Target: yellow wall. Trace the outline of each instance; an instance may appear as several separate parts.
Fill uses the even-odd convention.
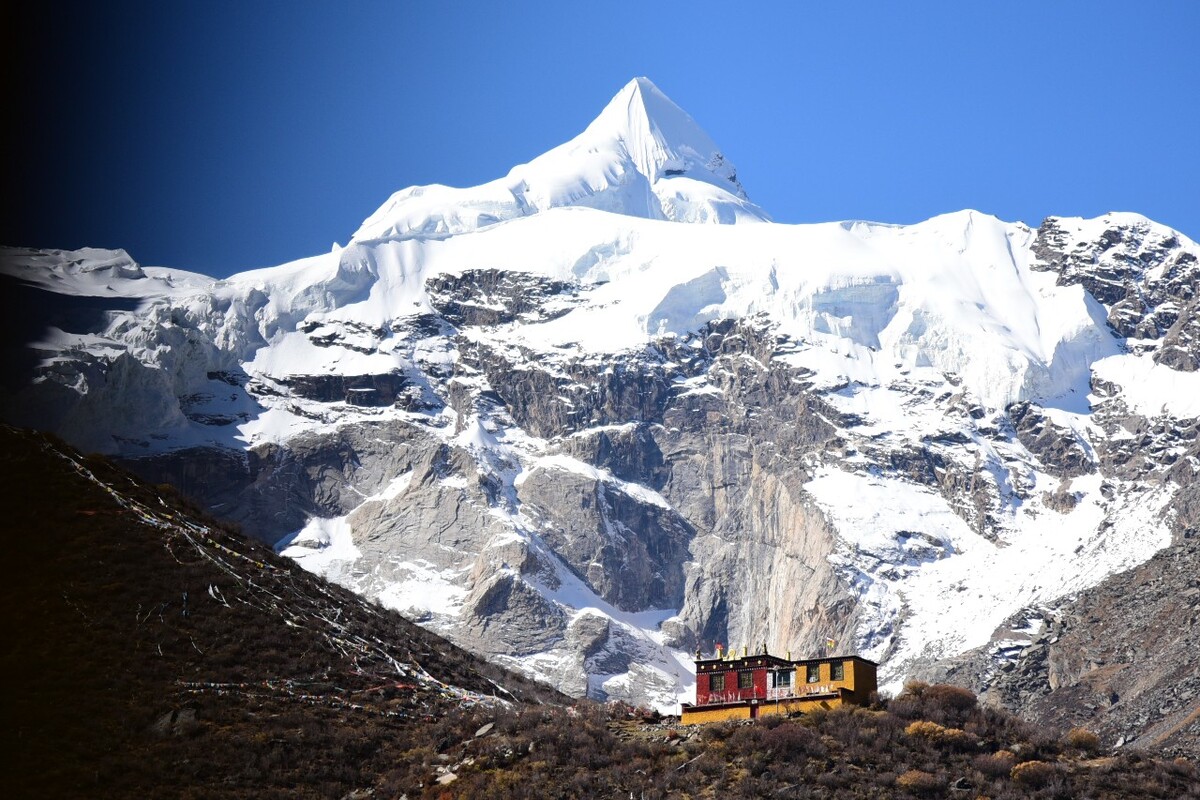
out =
[[[856,661],[847,661],[847,673],[851,681],[848,687],[854,691],[854,700],[864,705],[870,702],[870,695],[877,691],[877,679],[875,666]]]
[[[732,720],[750,719],[750,708],[745,706],[722,709],[684,709],[681,718],[681,724],[699,724]]]
[[[761,705],[759,711],[759,716],[783,715],[813,711],[817,709],[832,709],[842,705],[841,698],[824,697],[820,699],[792,699]]]
[[[807,712],[819,709],[834,709],[844,704],[841,698],[825,696],[819,699],[806,699],[794,698],[777,702],[760,703],[757,707],[757,716],[762,717]],[[731,720],[743,720],[751,718],[751,708],[747,705],[722,709],[684,709],[679,723],[685,725],[710,723]]]
[[[820,680],[813,684],[807,683],[807,664],[797,667],[794,677],[794,690],[799,693],[807,686],[828,686],[833,689],[844,688],[852,692],[854,701],[863,704],[868,703],[870,693],[876,691],[876,678],[874,666],[852,659],[847,659],[842,662],[844,671],[844,678],[838,682],[831,679],[833,662],[823,662],[818,665]]]

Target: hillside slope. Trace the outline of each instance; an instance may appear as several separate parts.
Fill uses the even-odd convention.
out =
[[[1144,564],[1106,579],[1099,585],[1044,608],[1022,612],[1014,622],[1027,628],[1030,618],[1046,621],[1036,633],[1010,631],[998,637],[995,643],[955,659],[928,674],[931,679],[946,680],[972,687],[986,700],[1061,730],[1084,724],[1111,744],[1200,757],[1200,674],[1196,673],[1197,643],[1200,639],[1200,542],[1190,539],[1161,551]]]
[[[471,657],[433,634],[305,571],[248,539],[200,519],[169,490],[144,486],[102,459],[84,457],[59,442],[0,426],[0,506],[4,507],[5,579],[0,585],[5,624],[0,662],[4,685],[4,785],[8,797],[329,797],[374,785],[418,738],[426,722],[463,706],[499,708],[511,703],[558,702],[566,698]]]

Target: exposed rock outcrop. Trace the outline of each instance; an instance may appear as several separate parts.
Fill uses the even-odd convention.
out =
[[[1037,456],[1042,465],[1059,477],[1072,478],[1095,471],[1095,467],[1080,436],[1070,429],[1055,424],[1044,415],[1043,410],[1028,402],[1011,405],[1007,410],[1017,436],[1021,443]]]

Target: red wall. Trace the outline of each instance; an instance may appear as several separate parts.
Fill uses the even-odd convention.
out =
[[[767,668],[754,669],[754,696],[761,699],[765,699],[767,695]]]
[[[701,705],[706,704],[710,698],[711,676],[721,674],[725,675],[725,688],[720,694],[732,694],[746,700],[752,697],[766,699],[768,681],[766,668],[754,668],[753,673],[753,690],[739,690],[738,685],[738,670],[731,670],[698,674],[696,678],[696,704]]]

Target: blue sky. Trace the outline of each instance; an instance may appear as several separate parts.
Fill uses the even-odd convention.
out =
[[[9,191],[20,209],[4,218],[2,243],[43,247],[124,246],[138,261],[223,275],[317,253],[343,241],[393,190],[423,182],[470,186],[491,179],[578,133],[632,76],[646,75],[696,119],[733,160],[750,197],[781,222],[806,222],[856,218],[906,223],[967,207],[1035,225],[1048,214],[1093,216],[1109,210],[1135,210],[1200,239],[1200,2],[1060,2],[603,3],[106,3],[82,17],[62,6],[31,18],[4,11],[5,92],[13,126],[4,133]]]

